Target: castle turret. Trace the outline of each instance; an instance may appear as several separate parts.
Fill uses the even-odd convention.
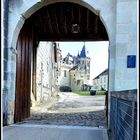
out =
[[[68,75],[67,78],[65,73],[65,77],[63,77],[63,79],[67,79],[68,82],[68,79],[70,84],[69,86],[71,87],[72,91],[76,91],[87,90],[86,88],[89,84],[90,76],[90,57],[87,57],[86,51],[87,52],[85,45],[85,42],[83,46],[83,47],[79,55],[79,50],[77,56],[71,55],[69,52],[68,54],[65,58],[64,61],[67,62],[62,64],[64,64],[63,67],[62,65],[63,69],[65,64],[67,66],[69,65],[70,66],[69,69],[70,67],[69,71],[67,68],[67,73],[69,73],[69,77]],[[66,68],[65,71],[66,72]],[[63,71],[62,73],[64,73]],[[69,62],[71,63],[68,63]]]
[[[80,54],[80,58],[86,58],[86,53],[85,42],[84,45]]]

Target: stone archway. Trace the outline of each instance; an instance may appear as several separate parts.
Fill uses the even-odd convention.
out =
[[[17,24],[17,25],[13,27],[16,27],[12,29],[8,32],[15,33],[14,36],[12,36],[9,40],[9,48],[11,45],[14,50],[16,48],[16,44],[18,36],[19,33],[23,25],[23,23],[27,20],[25,19],[31,16],[29,15],[31,15],[40,8],[46,5],[48,5],[52,3],[54,3],[57,1],[50,1],[48,2],[44,2],[40,3],[42,2],[37,3],[35,2],[34,4],[32,3],[30,6],[32,7],[28,9],[29,10],[23,8],[22,10],[20,9],[22,11],[18,18],[17,20],[16,18]],[[82,1],[83,2],[79,1],[66,1],[69,2],[73,2],[81,5],[89,9],[93,12],[94,12],[99,15],[100,18],[104,24],[108,33],[110,44],[110,46],[113,46],[114,44],[114,31],[112,29],[114,28],[110,28],[113,27],[114,25],[111,20],[113,19],[113,14],[110,16],[106,16],[106,13],[104,7],[102,11],[102,7],[101,9],[103,3],[101,4],[102,3],[97,3],[97,4],[93,3],[92,4],[89,2],[86,3]],[[114,69],[113,65],[112,65],[110,69],[110,73],[113,73],[112,67]],[[13,115],[11,115],[11,117],[9,118],[11,118],[9,123],[13,122],[12,121]],[[114,57],[114,56],[110,56],[110,60],[115,58]],[[109,7],[108,9],[110,9],[112,5],[111,1]],[[111,51],[113,52],[114,51],[113,47],[111,47]],[[12,110],[14,110],[10,108],[12,107],[9,107],[9,111]],[[15,82],[11,85],[15,86]],[[95,5],[96,8],[92,8],[94,7],[93,5],[95,4]],[[112,87],[110,87],[110,90],[114,88]],[[106,7],[107,5],[108,7],[108,5],[104,3]],[[11,19],[13,18],[12,16],[14,15],[11,15]],[[113,81],[111,78],[110,80],[113,82]],[[109,10],[106,12],[110,12]],[[13,80],[14,81],[15,81],[14,77]],[[108,27],[110,26],[111,24],[111,26],[112,27]],[[24,3],[21,4],[24,5]],[[32,6],[31,6],[32,4],[34,5]],[[16,73],[16,71],[13,72]],[[14,91],[13,91],[14,93],[16,92]],[[11,103],[14,104],[14,103],[15,102]],[[23,12],[26,11],[25,13]],[[20,17],[20,21],[19,19]],[[111,54],[113,54],[112,52]],[[96,9],[98,10],[95,10]]]

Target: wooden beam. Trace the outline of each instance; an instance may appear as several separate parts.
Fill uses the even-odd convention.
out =
[[[97,34],[98,30],[98,26],[99,22],[98,21],[99,19],[97,15],[95,18],[95,34]]]
[[[73,10],[74,12],[73,8],[73,4],[71,7],[71,20],[73,23],[74,19],[74,17]]]
[[[57,33],[60,34],[59,27],[60,26],[61,28],[61,25],[59,25],[57,15],[56,11],[57,13],[56,8],[53,8],[54,12],[54,16],[56,25]],[[60,18],[60,20],[61,20],[61,19]]]
[[[43,19],[43,14],[41,13],[36,16],[38,16],[40,28],[41,26],[43,30],[46,34],[46,29],[47,25],[46,27],[45,22]]]
[[[65,34],[69,33],[68,32],[68,28],[67,30],[68,27],[67,26],[66,15],[64,19],[64,24]]]
[[[101,23],[99,17],[85,8],[84,8],[81,6],[78,7],[74,5],[69,5],[65,3],[60,3],[60,5],[57,3],[57,5],[53,4],[46,7],[45,7],[33,15],[33,17],[31,17],[30,24],[31,27],[33,23],[34,32],[34,36],[42,40],[54,40],[52,41],[61,40],[71,40],[75,41],[82,40],[98,40],[108,40],[108,37],[103,25]],[[80,33],[78,34],[72,34],[71,30],[72,26],[75,22],[80,24]],[[37,16],[38,12],[40,16],[42,15],[45,18],[43,19],[38,19],[42,17],[38,17]],[[45,23],[46,27],[42,27],[44,26],[44,24],[43,22],[46,17]],[[58,5],[60,6],[58,7],[57,7]],[[36,24],[37,22],[37,26]],[[45,30],[46,28],[46,32]]]
[[[51,34],[53,34],[53,29],[50,16],[49,11],[50,10],[46,10],[46,15],[48,22],[49,27],[48,27],[50,31]]]
[[[39,30],[40,26],[39,27],[39,22],[37,22],[38,20],[38,18],[36,14],[34,17],[28,20],[28,22],[29,26],[33,28],[33,34],[35,34],[34,37],[35,35],[38,36],[36,35],[41,33],[41,30]]]
[[[79,13],[78,19],[79,17],[79,25],[81,21],[81,7],[79,5],[79,12],[78,15]]]
[[[91,32],[90,31],[90,27],[89,22],[90,24],[89,19],[90,19],[89,14],[89,10],[87,8],[87,19],[86,17],[87,23],[86,25],[87,33]]]
[[[39,37],[39,40],[42,41],[107,41],[108,39],[104,37],[104,39],[101,35],[97,34],[99,35],[87,34],[80,35],[78,34],[71,34],[67,35],[69,34],[65,34],[61,35],[63,34],[58,35],[54,34],[56,35],[41,34]]]
[[[62,31],[63,34],[65,32],[63,18],[64,20],[63,7],[63,3],[61,3],[60,8],[60,12],[61,22],[60,20],[61,26],[60,24]]]

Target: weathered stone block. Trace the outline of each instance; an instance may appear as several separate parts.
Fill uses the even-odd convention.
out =
[[[129,34],[117,34],[116,37],[116,42],[119,43],[129,43],[130,39],[130,38]]]

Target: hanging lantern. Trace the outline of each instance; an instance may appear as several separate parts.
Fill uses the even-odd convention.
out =
[[[80,32],[80,26],[77,24],[72,24],[72,33],[75,33],[73,34],[78,33]]]

